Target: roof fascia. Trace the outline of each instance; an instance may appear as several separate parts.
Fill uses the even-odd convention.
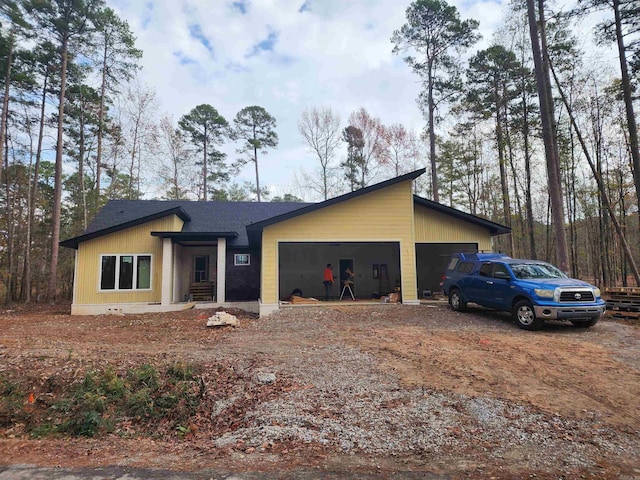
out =
[[[172,208],[123,223],[92,232],[88,234],[78,236],[60,242],[59,245],[64,247],[77,249],[80,242],[86,241],[142,224],[174,214],[176,215],[185,222],[191,221],[191,217],[187,213],[182,207],[172,207]]]
[[[251,231],[261,230],[266,226],[281,222],[299,216],[304,215],[323,208],[356,198],[360,196],[380,190],[402,182],[413,180],[421,175],[427,170],[423,168],[418,170],[354,191],[319,203],[313,204],[279,215],[257,222],[247,225],[247,231]]]
[[[436,202],[414,195],[414,202],[422,206],[459,219],[479,226],[488,229],[492,236],[510,233],[511,229],[508,227],[491,221]]]
[[[234,238],[238,237],[239,233],[234,231],[220,232],[192,232],[152,231],[150,235],[165,238],[170,238],[179,240],[192,239],[201,239],[222,238],[220,237],[229,238]]]

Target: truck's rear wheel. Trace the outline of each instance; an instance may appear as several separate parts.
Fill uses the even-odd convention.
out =
[[[598,322],[599,318],[600,317],[595,317],[597,318],[593,318],[585,320],[573,320],[571,321],[574,326],[582,328],[586,328],[590,327],[594,325]]]
[[[457,311],[462,311],[466,310],[467,303],[462,296],[461,292],[456,287],[449,292],[449,303],[452,310]]]
[[[527,330],[539,330],[543,325],[545,320],[537,318],[532,304],[527,300],[521,300],[514,305],[512,312],[512,316],[517,325],[521,328]]]

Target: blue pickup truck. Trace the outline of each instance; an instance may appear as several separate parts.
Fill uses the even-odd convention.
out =
[[[511,312],[513,319],[521,329],[536,330],[542,327],[545,320],[569,320],[577,327],[590,327],[595,325],[605,310],[605,303],[598,288],[586,282],[570,278],[553,265],[542,261],[514,259],[503,254],[487,253],[468,254],[456,253],[452,257],[443,276],[442,287],[444,292],[448,297],[451,308],[456,311],[464,311],[469,302],[497,310]]]

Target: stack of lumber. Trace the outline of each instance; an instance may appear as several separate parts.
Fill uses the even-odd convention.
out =
[[[606,316],[629,319],[640,319],[640,287],[609,287],[603,289],[603,297],[606,302]]]
[[[307,298],[295,295],[291,295],[289,298],[289,302],[293,304],[310,304],[319,303],[320,301],[316,299],[311,297]]]

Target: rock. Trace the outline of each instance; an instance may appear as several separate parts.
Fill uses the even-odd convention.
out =
[[[276,377],[275,373],[269,372],[270,373],[258,372],[255,376],[255,380],[257,383],[266,385],[275,383],[276,379]]]
[[[239,323],[238,319],[234,316],[223,311],[217,312],[207,320],[206,327],[226,326],[228,325],[236,327]]]

